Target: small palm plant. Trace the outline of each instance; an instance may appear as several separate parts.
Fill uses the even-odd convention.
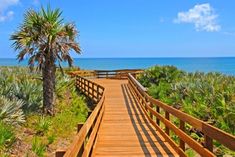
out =
[[[18,100],[16,99],[10,100],[7,98],[3,96],[0,96],[0,121],[1,121],[7,124],[12,125],[16,125],[21,124],[25,122],[25,117],[23,113],[22,109],[21,109],[24,104],[22,100]]]
[[[39,12],[32,10],[27,11],[24,17],[23,23],[20,27],[19,30],[12,34],[10,39],[14,41],[13,46],[17,52],[19,50],[18,58],[19,62],[23,60],[25,56],[29,56],[28,64],[31,69],[36,65],[38,70],[42,71],[43,85],[43,109],[45,114],[54,115],[54,107],[53,103],[54,99],[56,66],[57,62],[61,70],[62,69],[60,63],[63,61],[67,61],[69,66],[72,66],[73,60],[68,52],[71,50],[75,50],[75,52],[80,53],[80,49],[79,45],[76,41],[76,39],[78,32],[76,29],[74,24],[68,23],[64,23],[62,16],[61,18],[62,12],[58,9],[52,10],[48,6],[46,10],[42,7]]]

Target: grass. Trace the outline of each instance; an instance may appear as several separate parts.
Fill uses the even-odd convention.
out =
[[[188,150],[187,148],[185,152],[188,157],[193,157],[198,156],[200,155],[195,152],[195,151],[190,148]]]
[[[58,148],[57,146],[62,139],[72,139],[76,132],[76,127],[79,122],[83,122],[86,120],[88,109],[85,102],[84,98],[78,96],[76,91],[73,86],[69,86],[67,90],[65,90],[61,93],[61,97],[57,99],[56,108],[56,113],[54,117],[48,116],[42,116],[39,114],[30,115],[27,119],[25,125],[27,128],[31,128],[35,134],[29,141],[32,140],[32,151],[39,156],[43,156],[44,152],[45,152],[47,147]]]
[[[48,131],[51,124],[50,119],[50,118],[47,119],[43,116],[39,117],[38,116],[38,121],[37,121],[35,126],[36,134],[39,135],[44,135]]]
[[[18,152],[14,155],[21,156],[45,156],[59,148],[61,143],[69,144],[76,133],[76,128],[77,124],[86,120],[88,113],[88,108],[84,97],[78,95],[72,80],[70,77],[57,74],[55,108],[56,112],[55,116],[42,116],[42,83],[40,79],[40,73],[34,72],[30,72],[27,68],[11,67],[0,67],[0,86],[4,88],[0,88],[0,96],[4,96],[4,101],[0,101],[0,106],[7,106],[3,108],[8,109],[6,113],[0,110],[0,156],[9,155],[9,151],[15,151],[15,146],[13,143],[19,138],[24,145],[17,145],[17,149],[19,148],[25,151],[24,154],[17,154]],[[19,116],[19,123],[11,123],[7,124],[7,122],[15,122],[16,119],[12,120],[12,113]],[[17,108],[10,104],[16,104],[17,101],[21,101],[23,105],[15,105]],[[10,128],[9,125],[15,126]],[[26,149],[22,147],[28,147]]]
[[[26,124],[36,132],[34,138],[36,138],[38,143],[38,149],[34,150],[32,150],[36,153],[43,154],[43,146],[46,146],[57,147],[58,143],[63,139],[68,139],[72,137],[76,132],[76,127],[79,122],[84,122],[86,119],[88,110],[85,102],[83,97],[78,97],[77,93],[75,89],[72,84],[68,86],[68,89],[60,93],[61,94],[60,98],[57,99],[56,108],[56,112],[57,112],[54,117],[49,116],[33,115],[29,117],[26,123]]]
[[[7,148],[8,148],[12,145],[15,140],[15,136],[12,128],[9,126],[5,124],[1,121],[0,122],[0,154],[4,152],[3,151]]]
[[[39,157],[43,157],[46,150],[46,146],[38,137],[34,137],[32,143],[32,151]]]

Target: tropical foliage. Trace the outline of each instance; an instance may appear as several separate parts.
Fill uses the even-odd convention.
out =
[[[71,50],[75,50],[75,52],[80,53],[80,49],[78,43],[76,42],[77,32],[75,25],[71,23],[64,23],[64,19],[61,17],[62,13],[59,9],[52,10],[49,6],[46,10],[42,7],[40,11],[37,12],[31,9],[26,12],[23,23],[20,26],[19,30],[14,33],[10,39],[14,41],[13,45],[16,51],[19,51],[18,58],[19,62],[23,60],[25,56],[29,56],[29,60],[28,63],[31,69],[36,65],[38,70],[42,71],[43,89],[43,103],[44,113],[52,115],[54,114],[54,98],[55,84],[56,64],[57,62],[61,70],[60,62],[67,61],[69,66],[72,66],[73,60],[68,52]]]
[[[56,91],[55,93],[56,97],[55,101],[56,105],[55,109],[56,113],[53,117],[42,114],[42,84],[40,76],[40,73],[32,72],[26,68],[14,67],[0,67],[0,140],[0,154],[7,154],[8,150],[15,151],[14,145],[21,139],[25,145],[28,145],[28,152],[25,151],[23,155],[34,156],[35,153],[38,156],[46,156],[48,151],[55,147],[60,141],[67,140],[75,135],[77,123],[86,121],[88,110],[84,97],[79,96],[74,85],[74,80],[68,76],[57,73],[56,78],[57,78]],[[19,156],[18,152],[14,154]]]
[[[14,125],[21,124],[25,122],[25,118],[22,110],[23,102],[22,100],[13,99],[13,100],[8,99],[3,96],[0,96],[0,120],[5,123],[10,125]]]
[[[184,71],[180,70],[175,67],[171,66],[155,66],[148,69],[143,73],[138,76],[138,81],[148,88],[148,93],[155,98],[159,99],[164,102],[191,115],[209,123],[231,134],[235,135],[235,77],[231,76],[224,75],[220,73],[206,73],[200,72],[188,73]],[[197,134],[192,134],[193,137],[197,136]]]
[[[22,106],[24,113],[32,111],[39,111],[42,107],[42,84],[40,80],[39,74],[35,72],[31,72],[24,68],[20,68],[14,67],[15,68],[5,67],[1,67],[0,70],[0,87],[1,85],[0,91],[0,95],[5,96],[7,99],[12,100],[19,100],[23,101]]]
[[[10,146],[11,146],[15,139],[15,137],[11,127],[7,125],[0,121],[0,155],[2,154],[2,150],[4,150],[4,149],[9,147]]]

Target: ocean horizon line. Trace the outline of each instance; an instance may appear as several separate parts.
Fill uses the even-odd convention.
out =
[[[101,70],[99,69],[106,70],[129,69],[146,69],[153,66],[158,65],[164,66],[167,65],[174,66],[182,70],[189,72],[201,71],[202,72],[219,72],[225,74],[234,75],[235,77],[235,57],[209,57],[185,58],[152,58],[154,57],[148,58],[139,58],[135,57],[137,58],[74,58],[74,63],[73,65],[80,68],[80,69],[93,70]],[[0,66],[28,66],[28,58],[27,58],[20,62],[15,58],[0,58]],[[68,63],[63,62],[60,64],[64,67],[68,67]]]
[[[175,59],[179,58],[179,59],[181,58],[185,59],[190,58],[188,59],[196,58],[194,59],[201,58],[235,58],[235,56],[207,56],[209,57],[203,56],[190,57],[184,56],[186,57],[181,57],[175,56],[177,57],[73,57],[73,59],[156,59],[154,58],[159,59],[169,59],[173,58]],[[17,61],[17,58],[3,58],[5,57],[1,58],[0,56],[0,59],[16,59]],[[31,57],[27,57],[25,58],[26,60],[30,58]]]

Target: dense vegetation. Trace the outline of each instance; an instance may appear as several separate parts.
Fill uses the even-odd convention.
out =
[[[137,78],[141,83],[143,85],[148,88],[148,93],[155,98],[159,99],[164,102],[191,115],[209,123],[231,134],[235,135],[235,77],[231,76],[224,75],[219,73],[206,73],[200,72],[188,73],[184,71],[180,70],[175,67],[171,66],[155,66],[148,69]]]
[[[14,67],[0,67],[0,141],[0,156],[16,155],[19,156],[53,156],[52,153],[56,148],[65,147],[71,142],[72,138],[76,132],[76,123],[83,122],[86,120],[88,109],[84,97],[78,96],[72,79],[65,75],[57,74],[56,90],[55,109],[56,114],[52,118],[51,116],[43,115],[42,104],[42,83],[40,73],[35,72],[31,72],[25,68]]]

